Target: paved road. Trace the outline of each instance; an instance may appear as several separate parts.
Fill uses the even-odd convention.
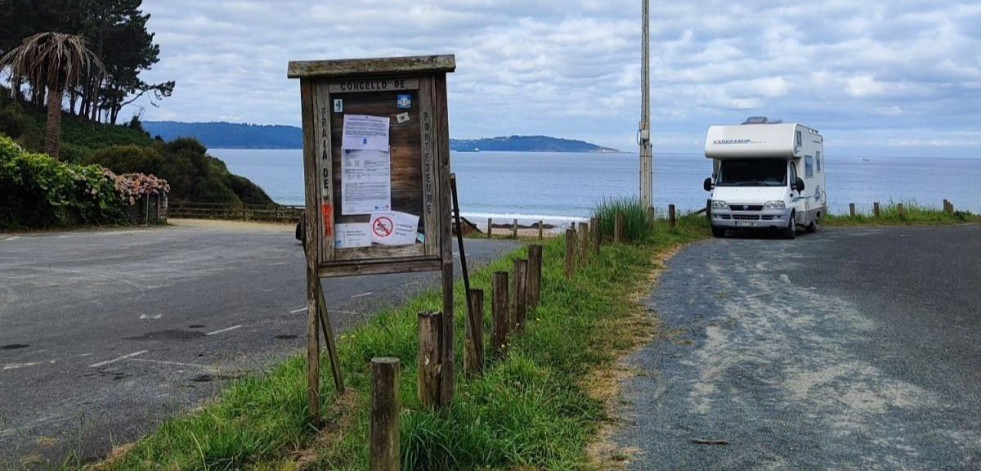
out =
[[[629,469],[786,469],[981,470],[981,225],[939,228],[829,229],[791,241],[750,238],[716,240],[695,245],[677,254],[648,303],[664,323],[671,339],[653,343],[628,361],[642,372],[624,387],[625,426],[614,439],[618,444],[640,450]],[[694,444],[692,440],[725,440],[729,445]]]
[[[201,226],[34,235],[0,235],[0,469],[18,468],[25,460],[56,464],[72,454],[85,459],[101,456],[113,446],[134,440],[166,418],[210,399],[228,379],[252,372],[305,346],[305,263],[300,245],[293,239],[293,227],[243,225],[231,228]],[[374,309],[397,302],[438,284],[439,273],[325,279],[324,285],[336,333],[363,321]],[[468,240],[468,262],[485,263],[516,247],[514,243]]]

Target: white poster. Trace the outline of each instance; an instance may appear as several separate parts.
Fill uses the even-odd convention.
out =
[[[372,150],[389,152],[389,134],[390,118],[364,115],[356,115],[346,114],[343,121],[342,149]]]
[[[342,173],[342,186],[341,190],[342,204],[342,214],[346,215],[369,214],[373,212],[391,210],[391,174],[390,153],[386,151],[370,150],[358,150],[344,149],[342,153],[341,169]]]
[[[394,246],[413,245],[416,241],[419,216],[400,212],[383,212],[379,213],[372,213],[370,225],[371,227],[371,241],[377,244],[389,246]]]
[[[335,225],[335,248],[347,248],[366,247],[371,246],[372,242],[371,231],[371,225],[368,223],[344,223]]]

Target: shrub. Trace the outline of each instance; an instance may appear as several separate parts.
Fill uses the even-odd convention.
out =
[[[239,204],[269,204],[273,202],[263,190],[245,178],[232,175],[222,161],[207,155],[207,149],[195,139],[182,138],[166,143],[157,143],[150,147],[144,147],[136,145],[114,146],[97,151],[88,158],[87,162],[101,165],[117,173],[127,173],[140,172],[156,175],[167,180],[171,188],[170,197],[173,202],[181,202]]]
[[[125,216],[123,202],[115,190],[114,182],[107,177],[102,167],[65,164],[57,161],[46,155],[25,152],[7,136],[0,136],[0,229],[28,227],[39,228],[80,224],[116,224],[124,222]]]

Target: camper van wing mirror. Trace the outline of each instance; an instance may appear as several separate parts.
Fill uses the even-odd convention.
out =
[[[802,192],[804,190],[805,186],[804,181],[800,178],[798,177],[795,182],[795,188],[798,192]]]
[[[710,178],[706,178],[703,183],[703,187],[705,191],[711,191],[713,188],[712,179]]]

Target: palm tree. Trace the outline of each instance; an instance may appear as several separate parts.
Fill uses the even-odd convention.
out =
[[[11,70],[11,77],[25,77],[34,87],[43,86],[47,87],[47,109],[46,150],[49,155],[56,159],[60,156],[61,118],[63,96],[66,89],[74,87],[94,74],[99,77],[104,76],[105,69],[98,57],[86,47],[85,39],[80,36],[60,33],[48,32],[36,34],[25,39],[21,45],[11,50],[0,59],[0,70],[9,66]]]

